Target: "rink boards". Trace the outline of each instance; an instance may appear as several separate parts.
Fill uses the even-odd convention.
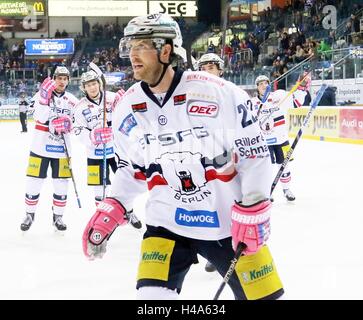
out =
[[[309,125],[304,130],[303,138],[324,141],[341,142],[346,143],[363,144],[363,107],[318,107],[315,111],[310,119]],[[296,109],[290,109],[288,113],[287,120],[289,128],[289,137],[294,138],[300,128],[309,109],[308,106]]]
[[[359,144],[363,144],[363,107],[348,106],[346,107],[318,107],[311,118],[308,126],[304,131],[303,137],[308,139]],[[302,124],[305,117],[309,109],[308,106],[296,109],[289,109],[287,118],[289,129],[289,135],[291,138],[295,137]],[[0,106],[0,121],[19,121],[19,113],[18,106]],[[31,120],[31,115],[28,114],[28,119]]]

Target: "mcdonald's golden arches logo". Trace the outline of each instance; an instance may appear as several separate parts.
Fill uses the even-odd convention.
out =
[[[39,2],[34,2],[33,6],[35,13],[42,14],[44,14],[44,6],[43,2],[37,1]]]

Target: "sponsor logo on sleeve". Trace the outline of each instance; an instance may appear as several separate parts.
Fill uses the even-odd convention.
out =
[[[147,106],[146,102],[142,102],[144,103],[134,104],[133,103],[132,108],[133,112],[146,112],[147,110]]]
[[[46,150],[47,152],[58,153],[63,153],[65,152],[64,147],[65,146],[50,145],[46,145]]]
[[[177,208],[175,215],[175,222],[179,225],[190,227],[199,227],[212,228],[216,228],[220,227],[219,221],[218,219],[218,215],[216,211],[210,212],[212,211],[199,210],[189,211],[182,208]]]
[[[95,156],[103,156],[103,149],[95,149]],[[106,148],[106,155],[109,155],[114,153],[113,147],[108,147],[110,148]]]
[[[185,103],[186,101],[186,94],[182,94],[180,95],[174,96],[174,105],[180,105]]]
[[[187,113],[192,116],[211,117],[216,117],[218,113],[219,109],[219,105],[214,102],[200,101],[189,101],[187,109]]]
[[[119,128],[119,131],[125,135],[129,136],[130,133],[132,129],[136,126],[137,126],[137,122],[135,118],[132,114],[129,114],[122,122]]]

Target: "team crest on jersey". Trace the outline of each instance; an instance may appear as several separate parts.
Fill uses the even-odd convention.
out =
[[[146,102],[142,102],[144,103],[134,104],[133,103],[132,108],[133,112],[146,112],[147,110],[147,106]]]
[[[160,164],[164,178],[170,187],[181,195],[191,195],[200,191],[202,187],[204,187],[207,182],[205,178],[205,169],[201,162],[202,155],[200,153],[182,152],[178,152],[174,153],[165,153],[155,161]]]
[[[187,111],[188,115],[194,116],[207,117],[216,117],[218,113],[219,109],[218,103],[205,101],[197,100],[192,100],[188,102],[188,104]]]
[[[180,105],[185,103],[186,101],[186,94],[182,94],[180,95],[174,96],[174,105]]]
[[[137,122],[135,118],[132,114],[129,114],[122,122],[119,128],[119,131],[125,135],[129,136],[130,131],[137,125]]]

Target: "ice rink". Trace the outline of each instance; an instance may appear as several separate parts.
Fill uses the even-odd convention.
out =
[[[0,122],[1,213],[0,232],[0,299],[134,299],[136,294],[135,283],[142,232],[127,226],[116,230],[108,244],[108,251],[102,260],[89,261],[83,256],[81,238],[84,227],[95,210],[92,191],[86,186],[86,158],[83,146],[73,138],[73,168],[83,208],[78,209],[73,187],[70,182],[68,204],[64,219],[69,228],[63,237],[55,234],[52,224],[52,181],[48,178],[43,186],[34,224],[25,236],[20,230],[20,224],[24,216],[25,172],[32,133],[33,123],[29,123],[30,133],[20,134],[21,127],[19,122]],[[286,292],[285,299],[363,299],[363,252],[362,248],[363,238],[363,146],[305,140],[300,140],[294,153],[295,160],[291,163],[292,179],[291,188],[297,198],[294,204],[286,203],[279,185],[276,190],[272,221],[272,232],[269,245]],[[180,299],[212,299],[221,282],[221,277],[216,273],[204,272],[205,260],[200,257],[200,263],[193,266],[185,281]],[[135,213],[143,220],[143,207],[146,195],[136,201]],[[221,299],[232,299],[232,294],[228,286],[222,294]]]

